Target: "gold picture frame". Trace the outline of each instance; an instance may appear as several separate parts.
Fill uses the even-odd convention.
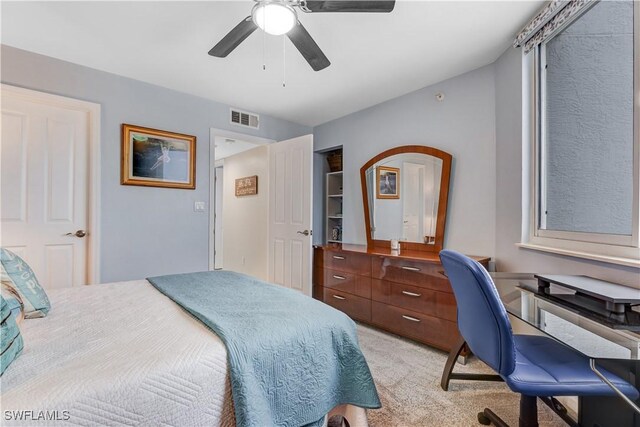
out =
[[[184,189],[196,189],[196,136],[189,135],[149,128],[127,124],[122,124],[121,153],[121,185],[145,186]]]
[[[400,199],[400,169],[391,167],[379,166],[376,170],[376,197],[379,199]]]

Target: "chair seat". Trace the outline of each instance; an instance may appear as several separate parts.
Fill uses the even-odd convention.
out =
[[[516,358],[516,367],[510,375],[503,377],[508,386],[514,391],[529,396],[604,396],[615,395],[614,391],[595,374],[590,368],[588,358],[570,349],[564,345],[550,338],[542,336],[514,335]],[[602,369],[598,369],[626,395],[633,400],[637,399],[639,395],[638,390],[626,381]]]

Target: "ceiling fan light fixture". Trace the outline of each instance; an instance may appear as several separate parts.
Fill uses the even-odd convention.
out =
[[[294,9],[288,5],[280,2],[260,2],[254,6],[252,13],[252,18],[255,24],[261,29],[267,33],[273,35],[281,35],[290,31],[296,23],[297,17]]]

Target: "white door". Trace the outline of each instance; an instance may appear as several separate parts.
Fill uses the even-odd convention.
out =
[[[87,239],[83,234],[88,232],[89,115],[85,112],[41,102],[37,97],[21,97],[3,89],[2,101],[0,213],[2,246],[18,254],[30,265],[45,288],[50,289],[82,285],[87,283]]]
[[[270,145],[269,196],[269,277],[270,281],[299,291],[311,297],[312,288],[312,242],[311,229],[312,219],[312,163],[313,135],[308,135]]]
[[[402,184],[401,194],[404,194],[403,199],[403,238],[408,241],[415,242],[424,242],[422,226],[423,228],[423,216],[424,202],[422,198],[414,196],[423,194],[424,169],[424,165],[417,164],[404,161],[402,173]]]
[[[223,227],[224,223],[223,218],[223,175],[223,167],[215,167],[214,172],[215,186],[214,227],[214,269],[223,269]]]

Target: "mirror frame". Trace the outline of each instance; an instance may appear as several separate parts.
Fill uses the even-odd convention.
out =
[[[401,248],[404,250],[414,250],[426,252],[439,252],[443,247],[444,235],[446,220],[448,199],[452,160],[452,155],[436,148],[427,146],[415,145],[408,145],[393,148],[382,152],[369,160],[360,170],[367,244],[371,248],[390,248],[390,241],[373,239],[371,231],[370,210],[367,193],[366,178],[366,172],[371,166],[388,157],[399,154],[408,153],[416,153],[429,155],[441,159],[443,163],[442,168],[436,229],[435,244],[431,244],[401,241]]]

